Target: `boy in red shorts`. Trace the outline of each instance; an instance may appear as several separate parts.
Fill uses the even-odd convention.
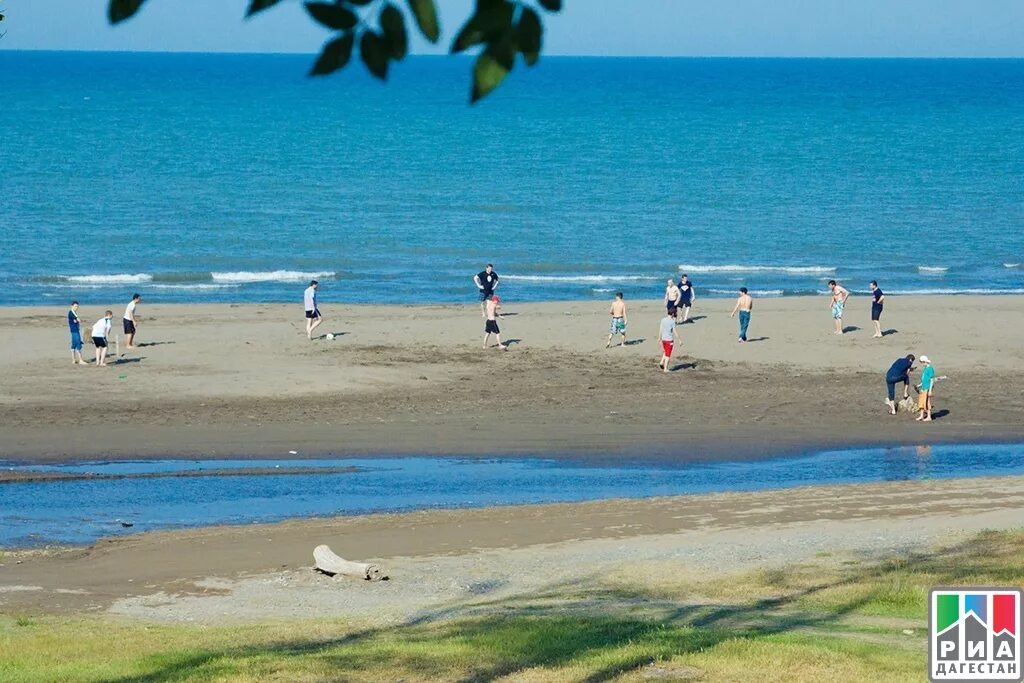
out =
[[[676,318],[677,310],[674,308],[669,308],[665,317],[660,321],[659,328],[659,338],[662,344],[663,354],[659,365],[665,373],[669,372],[669,364],[674,347],[675,342],[680,341],[676,329]]]

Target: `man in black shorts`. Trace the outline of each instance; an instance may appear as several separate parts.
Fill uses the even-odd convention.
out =
[[[484,270],[474,276],[473,280],[478,288],[482,317],[487,318],[487,302],[493,297],[499,281],[499,277],[494,270],[493,265],[489,263]]]
[[[688,275],[683,274],[678,285],[681,295],[679,305],[679,309],[682,314],[682,318],[681,323],[687,323],[691,311],[691,307],[695,300],[695,291],[693,285],[688,279]]]
[[[915,361],[915,356],[911,354],[905,357],[897,359],[890,367],[886,374],[887,394],[887,399],[886,403],[889,409],[890,415],[896,415],[895,393],[896,385],[900,383],[904,383],[904,399],[909,398],[909,389],[910,383],[909,374],[913,369],[913,365]]]
[[[872,296],[871,318],[874,328],[874,333],[873,338],[882,338],[883,336],[880,325],[880,317],[883,311],[884,301],[885,296],[876,281],[870,281],[870,288]]]

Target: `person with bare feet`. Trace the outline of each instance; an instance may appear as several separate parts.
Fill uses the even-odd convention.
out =
[[[111,321],[113,314],[112,310],[107,310],[104,317],[100,319],[93,325],[91,334],[95,349],[96,366],[101,367],[107,365],[106,361],[108,345],[107,344],[107,338],[111,329]]]
[[[123,318],[123,330],[126,336],[126,344],[125,349],[130,350],[134,349],[134,342],[136,331],[136,319],[135,314],[137,305],[141,300],[141,294],[134,293],[131,301],[127,306]]]
[[[81,353],[83,346],[81,335],[81,327],[82,321],[78,314],[79,305],[79,301],[73,301],[68,312],[68,321],[71,339],[71,347],[73,359],[73,364],[85,364]]]
[[[735,317],[738,312],[739,315],[739,334],[738,341],[742,343],[747,341],[747,333],[753,305],[753,300],[746,287],[739,287],[740,293],[733,310],[730,314],[730,318]]]
[[[839,335],[843,334],[843,327],[842,318],[846,302],[849,297],[849,292],[834,280],[830,280],[828,284],[831,295],[830,306],[835,325],[835,334]]]
[[[496,289],[499,283],[499,277],[496,273],[492,264],[488,263],[483,271],[474,276],[473,280],[479,291],[482,317],[486,319],[488,303],[494,295]]]
[[[624,346],[626,339],[627,311],[627,307],[624,301],[622,292],[617,292],[609,310],[611,317],[610,331],[606,345],[606,349],[610,347],[613,339],[616,335],[621,335],[620,347]]]
[[[682,294],[674,279],[668,279],[664,298],[664,302],[667,310],[671,309],[675,311],[677,315],[681,302]]]
[[[318,281],[314,279],[304,291],[304,306],[306,322],[306,327],[307,339],[312,340],[312,332],[323,322],[323,318],[318,308],[317,297]]]
[[[871,319],[873,324],[874,330],[873,338],[883,338],[880,323],[880,319],[883,309],[885,296],[882,290],[878,286],[877,281],[872,280],[869,285],[872,295]]]
[[[946,376],[936,377],[934,367],[927,355],[920,356],[920,362],[925,366],[923,370],[919,390],[918,404],[919,414],[916,421],[932,421],[932,401],[934,393],[935,383],[940,380],[946,379]]]
[[[683,324],[688,323],[691,310],[691,306],[695,303],[696,297],[695,289],[692,283],[688,279],[688,275],[683,274],[678,285],[680,292],[680,304],[679,309],[683,314],[681,322]]]
[[[500,298],[496,295],[492,295],[485,303],[485,335],[483,344],[483,348],[488,348],[488,344],[491,334],[495,334],[497,342],[497,348],[507,351],[507,346],[501,342],[500,331],[497,321],[501,316],[500,311]]]
[[[909,398],[909,391],[910,383],[909,374],[914,368],[915,356],[911,354],[898,359],[891,365],[886,374],[887,393],[888,397],[886,403],[888,407],[890,415],[896,415],[897,412],[895,400],[896,384],[903,383],[904,387],[904,399]]]
[[[659,328],[659,338],[661,342],[663,353],[659,365],[665,373],[669,372],[669,365],[675,344],[677,341],[681,343],[676,328],[676,320],[677,310],[671,307],[667,309],[666,316],[660,321]]]

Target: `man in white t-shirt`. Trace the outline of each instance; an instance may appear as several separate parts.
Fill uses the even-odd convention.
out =
[[[312,331],[321,324],[323,320],[322,316],[318,308],[316,297],[318,286],[318,280],[312,280],[304,292],[304,305],[306,321],[306,326],[307,338],[312,340]]]
[[[112,310],[107,310],[104,317],[99,319],[92,327],[91,334],[95,349],[97,367],[106,366],[107,346],[107,337],[111,329],[111,321],[113,314]]]
[[[136,332],[136,320],[135,313],[137,305],[141,300],[141,294],[134,293],[131,302],[127,305],[123,319],[123,329],[126,336],[126,350],[130,350],[134,348],[134,339]]]

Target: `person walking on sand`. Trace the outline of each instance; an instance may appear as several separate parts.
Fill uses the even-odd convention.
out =
[[[659,328],[659,338],[661,342],[663,353],[659,365],[664,373],[669,372],[669,365],[672,355],[675,343],[677,342],[681,343],[676,327],[676,320],[677,310],[671,307],[667,309],[666,316],[660,321]]]
[[[830,307],[835,326],[835,334],[839,335],[843,334],[843,327],[842,318],[846,302],[849,297],[849,292],[834,280],[830,280],[828,284],[831,295]]]
[[[621,335],[621,339],[619,347],[623,347],[626,341],[627,307],[623,299],[623,293],[620,291],[615,294],[615,298],[611,304],[609,312],[611,316],[611,320],[610,331],[606,345],[606,349],[610,347],[614,336]]]
[[[304,291],[304,307],[306,322],[306,329],[307,339],[312,340],[312,332],[323,322],[323,318],[318,308],[317,293],[319,282],[314,279]]]
[[[123,318],[123,330],[126,336],[126,350],[130,350],[134,349],[134,341],[136,333],[136,318],[135,314],[138,303],[141,301],[141,294],[135,293],[126,308]]]
[[[897,359],[890,367],[887,372],[885,378],[887,386],[887,398],[886,402],[890,415],[896,415],[895,390],[897,384],[903,383],[904,387],[904,399],[909,398],[909,392],[910,382],[909,375],[913,368],[915,357],[912,353],[902,358]]]
[[[935,382],[947,378],[944,376],[936,378],[934,366],[927,355],[920,356],[920,362],[925,366],[923,370],[919,390],[918,402],[919,414],[916,421],[932,421],[932,412],[933,408],[932,401],[934,394]]]
[[[492,295],[485,303],[485,334],[483,344],[484,349],[488,348],[488,344],[491,334],[496,335],[497,344],[497,348],[507,351],[507,346],[501,342],[500,331],[497,321],[501,316],[500,311],[500,298],[496,295]]]
[[[696,295],[694,286],[688,279],[688,275],[683,274],[678,285],[680,292],[680,304],[683,315],[681,323],[688,323],[692,304],[695,303]]]
[[[878,286],[877,281],[872,280],[869,285],[872,295],[871,318],[874,329],[874,333],[873,338],[883,338],[880,323],[880,319],[883,309],[885,296],[882,290]]]
[[[107,348],[107,337],[111,329],[111,322],[113,315],[112,310],[107,310],[103,318],[99,319],[93,326],[91,332],[92,339],[95,347],[96,365],[98,367],[106,366]]]
[[[730,314],[730,318],[734,317],[738,312],[739,316],[739,334],[738,341],[742,343],[747,341],[747,333],[753,306],[753,300],[746,287],[739,287],[739,293],[740,293],[733,310]]]
[[[674,280],[670,278],[667,281],[666,289],[664,299],[666,310],[670,309],[677,312],[673,314],[677,316],[682,296],[681,291]]]
[[[494,270],[493,264],[488,263],[483,271],[474,276],[473,280],[479,291],[479,298],[481,306],[482,317],[487,318],[487,308],[491,299],[494,295],[499,282],[499,277]]]
[[[81,353],[83,346],[81,335],[81,327],[82,321],[78,314],[79,305],[79,301],[72,301],[67,317],[70,331],[71,343],[71,348],[73,360],[73,364],[85,364]]]

